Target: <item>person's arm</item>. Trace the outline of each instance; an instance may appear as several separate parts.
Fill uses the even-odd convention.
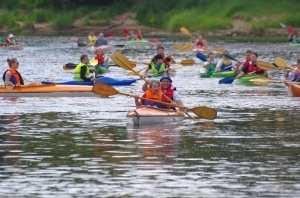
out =
[[[178,92],[176,91],[174,91],[173,96],[173,101],[175,101],[176,102],[178,106],[184,107],[184,105]],[[181,111],[185,109],[183,108],[179,108]]]
[[[7,71],[5,75],[5,81],[4,79],[5,84],[9,82],[11,77],[11,72],[9,71]],[[18,86],[20,85],[15,85]]]
[[[146,80],[142,87],[142,89],[145,93],[149,88],[149,82],[150,81]]]
[[[220,61],[222,60],[218,61],[216,65],[215,72],[220,72],[221,70],[222,61]]]
[[[234,78],[238,79],[243,76],[246,74],[244,73],[246,72],[242,71]]]
[[[149,65],[146,69],[143,76],[146,77],[150,69],[151,65]]]
[[[211,62],[208,61],[204,62],[204,63],[203,67],[207,69],[209,67],[207,66],[211,64],[209,63]]]

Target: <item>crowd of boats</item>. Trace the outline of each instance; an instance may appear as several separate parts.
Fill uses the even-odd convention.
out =
[[[86,54],[81,55],[80,64],[68,63],[63,66],[63,70],[74,70],[72,80],[68,80],[56,82],[47,81],[35,82],[25,85],[22,78],[21,74],[17,71],[19,64],[17,59],[8,59],[9,69],[4,73],[3,78],[6,87],[0,87],[0,96],[6,97],[39,96],[82,96],[101,95],[106,97],[118,94],[134,97],[137,108],[127,114],[135,124],[163,122],[176,122],[184,118],[185,113],[190,119],[196,119],[187,112],[189,110],[199,117],[206,119],[215,119],[218,113],[214,108],[204,107],[187,108],[181,100],[177,91],[172,85],[172,77],[178,68],[195,65],[194,58],[180,61],[181,66],[177,68],[170,66],[177,62],[171,56],[184,51],[190,50],[195,52],[197,58],[204,62],[199,71],[200,78],[221,78],[219,84],[230,84],[238,80],[242,85],[255,86],[267,85],[274,82],[284,83],[287,87],[290,96],[300,97],[300,59],[297,60],[297,67],[290,67],[283,58],[277,57],[273,63],[258,60],[258,54],[249,50],[245,52],[245,60],[241,61],[237,60],[226,50],[222,47],[210,48],[202,32],[195,38],[186,28],[182,27],[180,32],[191,37],[192,41],[183,45],[173,44],[174,52],[166,55],[162,46],[157,46],[157,52],[149,62],[144,62],[148,66],[141,70],[135,69],[137,63],[130,60],[118,51],[114,50],[110,56],[105,53],[113,49],[104,38],[104,34],[100,33],[97,39],[92,32],[86,39],[86,46],[89,45],[93,46],[95,51],[95,57],[90,61]],[[136,82],[137,78],[131,78],[121,79],[102,76],[109,71],[111,66],[118,66],[133,73],[145,81],[143,88],[145,94],[142,96],[138,96],[120,92],[111,86],[125,86],[130,85]],[[269,78],[268,70],[287,70],[286,80],[273,80]],[[128,31],[128,37],[126,37],[126,42],[134,42],[147,44],[139,31],[134,38]],[[84,46],[80,44],[81,40],[77,38],[78,46]],[[93,71],[95,75],[90,75]],[[146,77],[151,79],[150,82]],[[110,58],[113,62],[109,62]]]

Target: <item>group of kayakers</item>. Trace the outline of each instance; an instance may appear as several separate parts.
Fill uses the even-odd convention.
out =
[[[13,34],[3,33],[3,37],[0,37],[0,47],[5,47],[11,45],[16,45],[16,42]]]

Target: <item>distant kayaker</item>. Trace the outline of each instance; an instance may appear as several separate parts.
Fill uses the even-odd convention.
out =
[[[94,81],[95,79],[95,77],[94,76],[90,76],[90,73],[93,72],[93,69],[90,69],[88,65],[89,61],[88,55],[84,54],[80,57],[81,64],[80,62],[76,67],[74,71],[73,78],[76,81]]]
[[[19,63],[17,59],[15,58],[10,58],[12,59],[7,59],[8,65],[9,63],[9,68],[4,72],[3,76],[3,80],[5,84],[12,82],[15,86],[32,86],[41,85],[41,83],[39,82],[32,82],[28,84],[25,85],[24,82],[24,81],[21,75],[17,70],[19,67]]]
[[[288,71],[287,69],[286,75],[286,79],[290,81],[296,82],[300,82],[300,58],[298,58],[297,61],[297,66],[294,68],[290,68]]]
[[[213,52],[209,52],[207,56],[208,61],[207,59],[206,63],[205,61],[203,66],[206,70],[207,75],[210,75],[208,76],[212,75],[212,74],[215,70],[217,62],[215,60],[215,56]]]
[[[161,85],[161,89],[164,94],[179,106],[181,106],[183,107],[184,105],[179,94],[176,89],[176,87],[172,86],[172,79],[168,76],[163,76],[160,80]],[[143,91],[147,91],[149,88],[149,81],[145,81],[145,82],[142,88]],[[181,110],[183,110],[182,108]]]
[[[143,38],[143,34],[142,36],[141,30],[138,30],[136,36],[135,34],[134,40],[142,40]]]
[[[158,46],[157,49],[157,55],[162,55],[163,59],[163,63],[169,68],[171,64],[176,64],[176,62],[172,57],[165,54],[164,47],[162,46]]]
[[[163,59],[162,55],[156,55],[153,59],[152,61],[146,69],[144,73],[145,78],[146,77],[149,71],[150,71],[152,75],[163,75],[165,72],[167,76],[168,74],[169,68],[163,63]]]
[[[229,59],[225,56],[223,55],[222,57],[217,63],[215,70],[215,72],[221,72],[228,71],[232,71],[236,63],[236,62]],[[222,53],[225,53],[229,54],[229,52],[230,51],[226,50]]]
[[[16,40],[15,42],[14,35],[13,34],[9,34],[7,39],[6,40],[7,45],[16,45]]]
[[[204,33],[202,32],[201,31],[198,35],[197,39],[193,41],[196,48],[204,49],[208,49],[208,45],[207,41],[202,37],[204,37]]]
[[[99,33],[99,35],[95,43],[95,47],[98,47],[104,45],[108,45],[108,43],[104,38],[104,34],[103,33]]]
[[[288,41],[291,43],[300,43],[300,32],[299,30],[297,34],[297,32],[291,33],[290,33],[288,37]]]
[[[104,50],[102,48],[98,48],[97,50],[96,48],[95,55],[94,60],[95,58],[98,62],[96,66],[95,67],[95,75],[96,77],[101,75],[104,72],[101,72],[100,67],[102,67],[108,69],[110,66],[108,62],[108,58],[105,54]]]
[[[157,102],[152,102],[145,100],[141,99],[140,100],[138,96],[135,97],[135,103],[137,107],[140,106],[145,105],[154,106],[165,109],[167,108],[171,108],[171,106],[162,104],[160,103],[158,102],[165,102],[168,103],[168,101],[161,90],[161,86],[159,81],[155,80],[152,80],[149,85],[149,89],[145,91],[145,93],[141,96],[144,98],[150,99],[152,100],[159,101]]]
[[[97,38],[94,34],[94,32],[90,32],[88,36],[88,45],[94,45],[97,39]]]
[[[267,71],[260,69],[257,65],[258,54],[255,52],[254,51],[251,55],[250,59],[251,61],[247,63],[243,64],[243,67],[241,71],[235,78],[240,78],[245,75],[250,74],[256,74],[266,76],[264,77],[269,78]]]

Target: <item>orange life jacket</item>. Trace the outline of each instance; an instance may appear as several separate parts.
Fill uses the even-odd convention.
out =
[[[13,84],[18,85],[16,84],[21,85],[22,83],[21,77],[20,75],[17,71],[17,70],[9,68],[8,68],[6,72],[5,71],[5,75],[7,71],[10,71],[12,76],[11,76],[10,80]]]

